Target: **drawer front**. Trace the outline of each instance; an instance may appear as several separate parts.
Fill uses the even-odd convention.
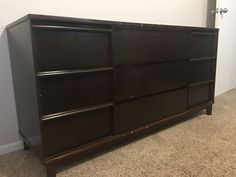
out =
[[[187,85],[188,75],[187,62],[177,62],[175,63],[160,64],[158,65],[141,67],[115,70],[115,100],[119,102],[120,101],[127,100],[131,98],[147,95],[153,94],[174,89],[180,88]]]
[[[187,89],[182,89],[180,90],[174,91],[158,95],[143,98],[139,99],[118,104],[116,110],[116,132],[117,134],[135,129],[146,125],[153,122],[163,119],[168,116],[185,111],[187,106]]]
[[[113,113],[111,108],[104,108],[106,109],[94,110],[95,111],[81,113],[67,116],[53,119],[51,120],[43,121],[42,125],[42,129],[44,141],[44,150],[46,156],[53,155],[60,152],[71,149],[90,142],[103,138],[112,134],[113,128]]]
[[[113,31],[113,51],[114,55],[113,56],[115,65],[128,65],[144,63],[156,62],[166,60],[179,60],[186,59],[190,57],[190,35],[186,32],[169,32],[159,31],[159,32],[131,30],[129,31]]]
[[[189,106],[192,106],[206,102],[210,100],[210,89],[212,85],[213,84],[203,84],[205,85],[201,85],[192,87],[189,88]]]
[[[211,34],[197,33],[193,33],[192,38],[192,53],[191,51],[192,58],[197,58],[212,57],[216,57],[217,41],[217,35]]]
[[[194,83],[199,82],[213,80],[214,78],[214,73],[213,73],[215,65],[215,60],[207,60],[203,61],[194,61],[190,62],[190,83]]]
[[[51,77],[44,77],[39,79],[39,84],[41,97],[40,98],[42,110],[43,115],[65,111],[82,107],[87,106],[109,102],[112,100],[112,90],[111,77],[110,72],[94,72],[92,73],[88,73],[67,75],[54,77],[50,76]]]
[[[95,32],[77,31],[47,30],[43,30],[35,29],[33,32],[33,36],[35,47],[35,51],[38,64],[38,70],[41,71],[62,70],[83,68],[108,66],[111,65],[109,50],[109,46],[110,34],[103,32]]]

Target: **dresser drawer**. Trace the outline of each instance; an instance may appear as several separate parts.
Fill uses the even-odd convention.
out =
[[[187,89],[180,89],[182,90],[178,90],[162,94],[143,98],[118,104],[116,108],[116,132],[117,134],[135,129],[136,128],[144,126],[148,124],[165,118],[171,115],[185,111],[187,106]]]
[[[157,62],[165,60],[181,60],[186,59],[190,57],[190,34],[186,32],[170,32],[158,31],[154,32],[150,31],[133,30],[119,31],[113,31],[113,45],[114,61],[115,65],[128,65],[144,63]]]
[[[38,65],[38,71],[64,70],[71,69],[86,68],[107,66],[111,65],[109,54],[109,48],[110,34],[106,32],[100,32],[78,31],[72,31],[49,29],[33,29],[33,39],[35,46],[35,52]]]
[[[187,62],[175,62],[177,63],[172,63],[160,64],[152,66],[139,67],[135,68],[123,69],[115,70],[115,100],[119,102],[120,101],[128,100],[128,99],[141,96],[153,94],[161,92],[175,89],[180,88],[187,85],[188,75]]]
[[[205,84],[201,85],[195,86],[189,88],[189,104],[190,108],[192,106],[206,102],[210,100],[210,91],[212,84]]]
[[[113,127],[113,113],[112,108],[102,108],[104,109],[95,110],[88,112],[80,113],[57,118],[49,120],[42,121],[42,131],[44,139],[44,151],[46,156],[47,156],[62,152],[96,140],[103,138],[107,136],[112,135]]]
[[[204,60],[202,61],[191,61],[190,64],[190,68],[189,66],[190,72],[190,84],[193,83],[199,82],[212,80],[214,79],[214,75],[213,70],[215,66],[215,60]]]
[[[56,76],[40,77],[39,79],[40,99],[42,110],[43,115],[65,111],[82,107],[92,105],[104,103],[112,101],[112,91],[111,76],[111,72],[107,71],[103,71],[101,72],[84,73],[76,74],[72,74],[61,76]]]
[[[191,57],[194,58],[214,57],[216,57],[217,41],[217,35],[213,33],[212,34],[201,32],[197,32],[192,34],[192,42]]]

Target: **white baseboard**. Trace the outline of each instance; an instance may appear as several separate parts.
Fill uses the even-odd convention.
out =
[[[23,141],[18,141],[8,144],[0,146],[0,156],[8,153],[23,149]]]

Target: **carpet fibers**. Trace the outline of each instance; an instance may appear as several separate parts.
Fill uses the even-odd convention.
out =
[[[114,150],[79,163],[66,170],[62,171],[57,174],[58,177],[236,177],[236,89],[215,98],[216,102],[213,107],[213,116],[208,116],[203,112],[193,118],[158,132],[147,137],[143,138]],[[30,151],[18,151],[0,157],[0,177],[46,177],[45,170],[35,155]]]

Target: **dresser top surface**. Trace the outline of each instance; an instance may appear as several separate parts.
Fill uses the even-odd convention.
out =
[[[68,25],[75,24],[73,25],[80,24],[95,25],[111,27],[114,26],[118,26],[122,27],[123,26],[127,27],[144,28],[164,29],[183,30],[193,30],[218,32],[219,28],[196,27],[192,26],[181,26],[169,25],[157,24],[141,23],[127,22],[115,21],[101,20],[89,19],[81,18],[69,17],[57,16],[45,15],[33,14],[29,14],[19,19],[8,25],[7,24],[7,28],[10,28],[22,22],[27,20],[31,20],[35,22],[41,22],[54,23],[66,25],[67,23]]]

